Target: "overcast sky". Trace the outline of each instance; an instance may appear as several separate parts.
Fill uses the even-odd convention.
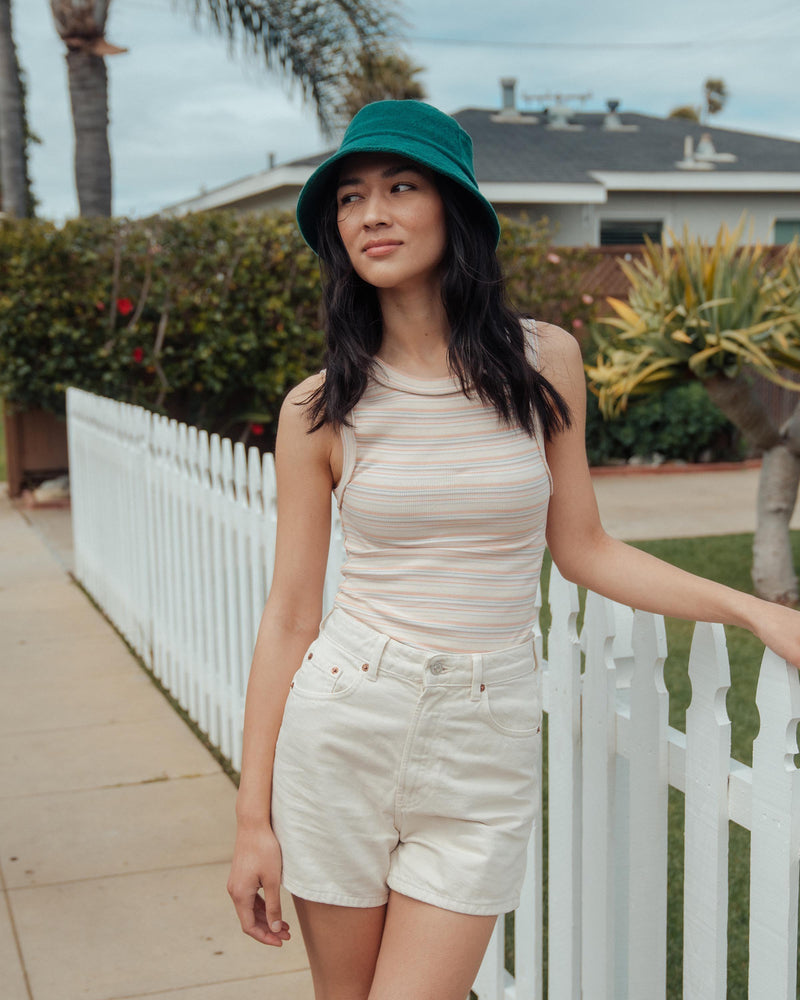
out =
[[[732,97],[714,125],[800,139],[800,5],[794,0],[672,0],[669,4],[652,0],[562,0],[558,3],[517,0],[405,0],[406,50],[425,71],[421,76],[432,103],[449,112],[468,106],[499,107],[501,76],[517,76],[519,94],[593,94],[578,110],[603,110],[607,97],[621,100],[621,109],[665,116],[677,104],[700,103],[703,79],[720,76],[726,81]],[[185,0],[113,0],[106,38],[130,52],[107,59],[110,81],[111,139],[115,214],[137,216],[264,168],[272,151],[278,163],[327,148],[316,127],[313,110],[303,105],[299,94],[237,50],[231,55],[223,38],[194,27]],[[77,214],[72,165],[72,133],[63,49],[53,27],[48,0],[13,0],[14,29],[20,60],[27,76],[29,125],[44,141],[32,151],[32,175],[40,215],[60,220]]]

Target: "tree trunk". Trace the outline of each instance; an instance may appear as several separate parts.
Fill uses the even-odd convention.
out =
[[[800,458],[784,445],[780,444],[764,453],[759,482],[756,531],[754,535],[752,577],[756,592],[762,597],[781,604],[794,605],[798,602],[798,582],[793,563],[793,555],[790,542],[789,524],[795,505],[800,477]]]
[[[703,383],[711,399],[753,445],[763,452],[758,494],[756,528],[754,533],[752,576],[756,593],[765,599],[783,604],[796,604],[798,600],[798,582],[794,567],[789,531],[789,522],[795,505],[800,477],[800,447],[800,405],[788,423],[779,431],[754,393],[751,385],[742,375],[732,379],[716,375]]]
[[[104,58],[85,51],[72,49],[66,54],[75,138],[75,177],[81,216],[111,216],[111,168],[108,135],[107,73]]]
[[[26,157],[26,144],[23,105],[18,63],[12,33],[11,0],[0,0],[0,186],[2,190],[2,208],[5,213],[18,217],[28,216],[28,199]]]

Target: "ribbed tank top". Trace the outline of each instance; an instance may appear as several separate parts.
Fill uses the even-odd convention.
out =
[[[350,426],[342,427],[343,473],[334,493],[339,504],[346,554],[335,605],[371,627],[402,642],[429,649],[458,652],[495,650],[526,641],[531,636],[536,593],[545,543],[545,525],[551,485],[540,432],[533,438],[521,429],[505,426],[494,408],[464,394],[454,377],[422,379],[403,374],[377,359],[367,389],[350,414]]]

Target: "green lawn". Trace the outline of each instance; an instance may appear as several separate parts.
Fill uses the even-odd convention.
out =
[[[692,539],[665,540],[636,543],[638,547],[683,568],[752,593],[750,574],[752,534]],[[732,726],[732,756],[747,764],[751,764],[753,740],[758,731],[758,715],[754,701],[758,669],[763,651],[761,644],[747,631],[729,626],[726,630],[731,670],[731,688],[727,697],[727,707]],[[749,832],[731,823],[729,853],[728,1000],[746,1000],[747,992],[749,889]],[[671,1000],[681,1000],[682,990],[683,795],[670,788],[669,811],[668,910],[668,970],[667,997]],[[670,724],[683,731],[686,710],[691,698],[691,688],[686,669],[694,623],[667,618],[668,655],[665,665],[665,680],[670,696]],[[800,565],[800,532],[791,532],[796,565]],[[510,966],[513,919],[507,918],[507,952]],[[545,594],[551,566],[547,559],[541,577]],[[549,615],[545,609],[541,620],[545,635],[549,622]],[[545,865],[547,827],[545,822]]]

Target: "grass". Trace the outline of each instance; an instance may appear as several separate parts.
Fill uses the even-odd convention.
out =
[[[682,568],[747,592],[753,592],[750,576],[752,533],[691,539],[673,539],[635,543],[638,547]],[[750,632],[729,626],[726,631],[731,673],[731,684],[726,703],[731,724],[732,756],[746,764],[751,764],[753,740],[758,730],[758,715],[755,705],[755,691],[763,647]],[[727,1000],[747,1000],[749,898],[749,831],[730,823],[729,862],[728,964]],[[667,999],[680,1000],[682,995],[683,817],[684,803],[682,794],[670,788],[669,808]],[[674,728],[684,730],[686,710],[692,698],[687,666],[694,622],[666,619],[668,653],[664,673],[670,698],[669,721]],[[506,921],[506,944],[507,964],[513,973],[513,916]],[[795,563],[800,566],[800,532],[791,532]],[[551,565],[546,560],[542,574],[542,588],[546,595]],[[542,628],[546,638],[550,612],[545,607],[542,614]],[[544,820],[545,892],[546,888],[547,824]],[[547,786],[545,773],[545,816]]]

